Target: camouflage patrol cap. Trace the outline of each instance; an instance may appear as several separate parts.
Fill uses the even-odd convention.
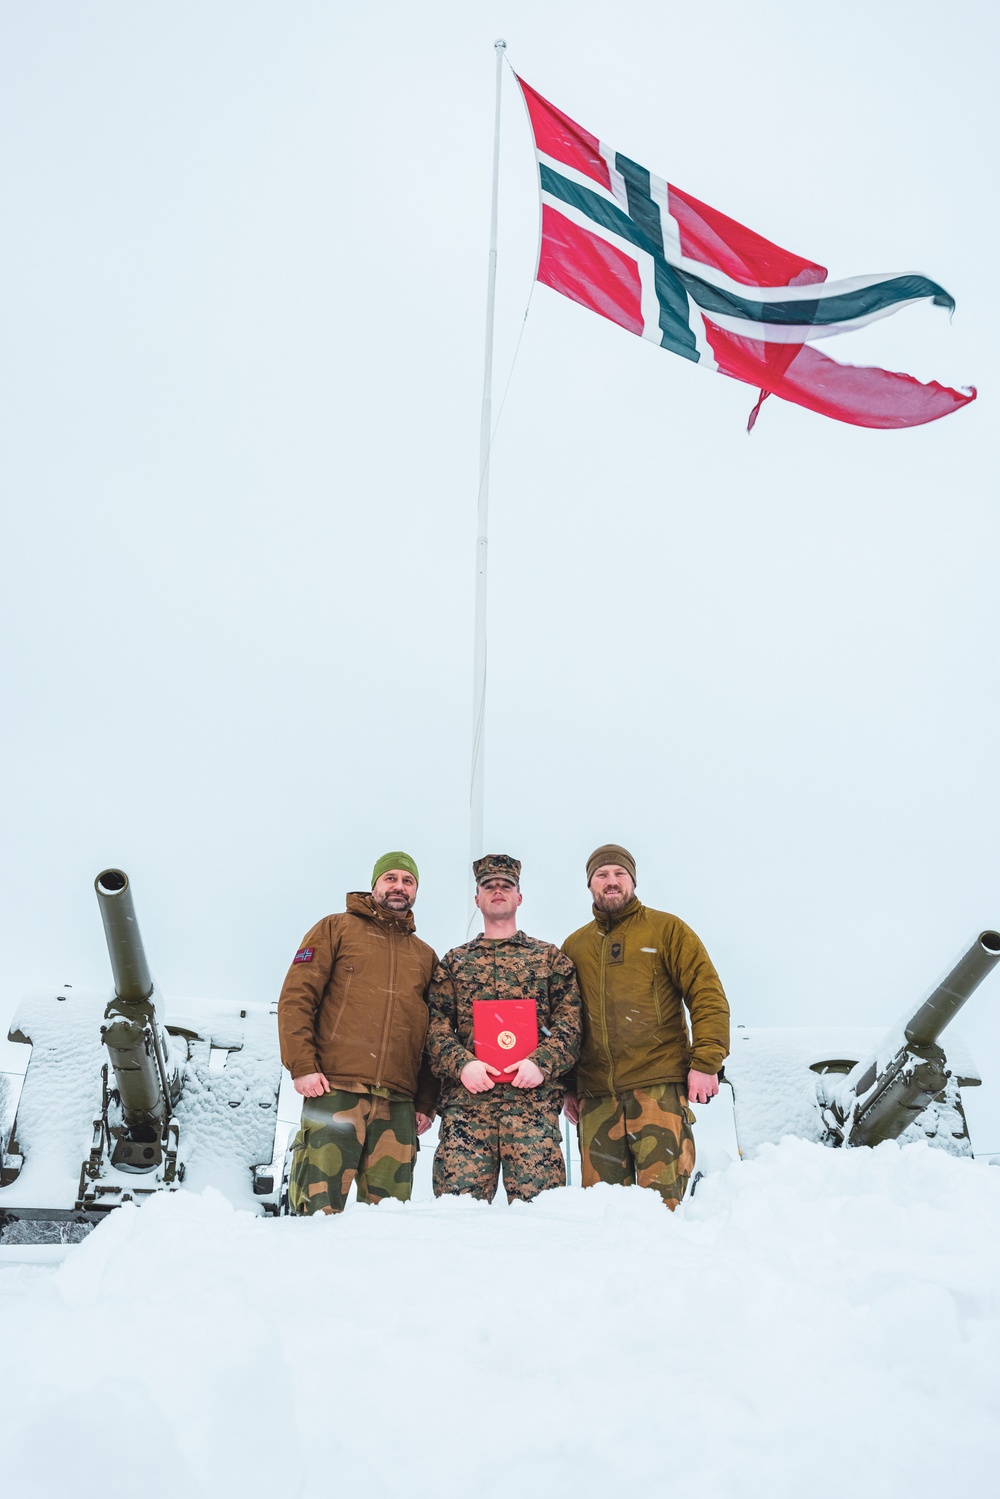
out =
[[[518,889],[521,866],[520,861],[506,854],[494,854],[484,856],[474,862],[473,871],[477,886],[491,879],[503,879]]]

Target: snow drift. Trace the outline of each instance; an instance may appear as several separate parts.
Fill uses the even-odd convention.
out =
[[[217,1192],[175,1194],[119,1210],[57,1265],[50,1250],[3,1249],[4,1473],[9,1494],[125,1499],[125,1495],[320,1496],[605,1495],[629,1490],[739,1499],[845,1492],[855,1499],[937,1489],[973,1498],[993,1492],[999,1457],[1000,1170],[917,1145],[839,1152],[791,1139],[706,1180],[673,1217],[653,1193],[627,1188],[562,1189],[513,1207],[461,1199],[351,1207],[341,1219],[267,1220],[236,1210]]]

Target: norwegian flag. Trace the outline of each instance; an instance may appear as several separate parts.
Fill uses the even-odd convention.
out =
[[[826,268],[779,247],[658,177],[589,134],[519,78],[534,134],[543,209],[537,280],[625,328],[695,362],[761,389],[747,427],[752,428],[763,398],[772,393],[823,415],[871,428],[907,428],[937,419],[976,399],[975,388],[959,391],[880,369],[842,365],[810,347],[816,340],[855,329],[923,300],[953,311],[954,300],[941,286],[920,275],[872,275],[828,283]]]

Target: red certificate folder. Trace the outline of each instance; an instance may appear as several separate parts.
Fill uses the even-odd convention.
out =
[[[496,1001],[480,1000],[472,1001],[474,1043],[476,1058],[500,1069],[501,1080],[510,1082],[512,1075],[503,1070],[530,1055],[538,1045],[537,1007],[535,999]]]

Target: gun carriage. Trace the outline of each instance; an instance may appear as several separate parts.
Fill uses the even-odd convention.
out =
[[[167,1007],[153,982],[138,926],[128,875],[119,869],[105,869],[94,880],[115,984],[112,997],[77,992],[68,984],[58,993],[27,996],[13,1021],[8,1039],[33,1046],[13,1121],[8,1120],[0,1170],[0,1229],[15,1221],[96,1222],[117,1205],[186,1186],[216,1185],[237,1205],[276,1213],[281,1170],[274,1163],[280,1066],[272,1007],[206,1002]]]

